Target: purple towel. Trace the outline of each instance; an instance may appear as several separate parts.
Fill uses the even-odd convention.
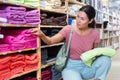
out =
[[[4,8],[6,12],[17,12],[15,11],[21,12],[25,12],[26,10],[26,8],[22,7],[18,7],[8,6]]]
[[[26,22],[29,23],[40,22],[40,19],[26,19]]]
[[[27,23],[26,22],[26,21],[24,17],[25,17],[25,12],[20,13],[16,12],[12,13],[14,12],[9,12],[8,14],[7,12],[8,22],[8,23],[21,24]]]
[[[9,20],[8,23],[13,24],[25,24],[27,22],[25,20],[21,20],[17,21],[13,20]]]
[[[34,10],[30,11],[26,12],[25,18],[26,16],[26,18],[33,17],[40,17],[40,12],[37,10]]]
[[[6,14],[4,10],[0,10],[0,17],[7,18]]]

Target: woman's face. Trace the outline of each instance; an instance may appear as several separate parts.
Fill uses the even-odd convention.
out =
[[[76,17],[76,24],[79,29],[89,28],[88,27],[89,22],[90,24],[89,18],[88,18],[86,13],[82,11],[79,11]]]

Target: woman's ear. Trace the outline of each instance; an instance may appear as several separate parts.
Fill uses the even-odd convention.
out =
[[[93,19],[92,18],[89,22],[89,24],[92,23]]]

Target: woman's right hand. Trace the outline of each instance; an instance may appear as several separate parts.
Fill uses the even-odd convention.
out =
[[[36,35],[40,37],[44,36],[44,33],[42,31],[37,28],[34,28],[30,29],[34,36],[35,35]]]

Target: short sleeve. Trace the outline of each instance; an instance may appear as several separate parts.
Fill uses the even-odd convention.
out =
[[[95,33],[93,34],[96,34],[95,37],[96,35],[94,43],[99,43],[100,41],[100,35],[97,29],[95,29]]]
[[[70,30],[70,26],[69,25],[64,27],[58,32],[61,34],[66,38]]]

